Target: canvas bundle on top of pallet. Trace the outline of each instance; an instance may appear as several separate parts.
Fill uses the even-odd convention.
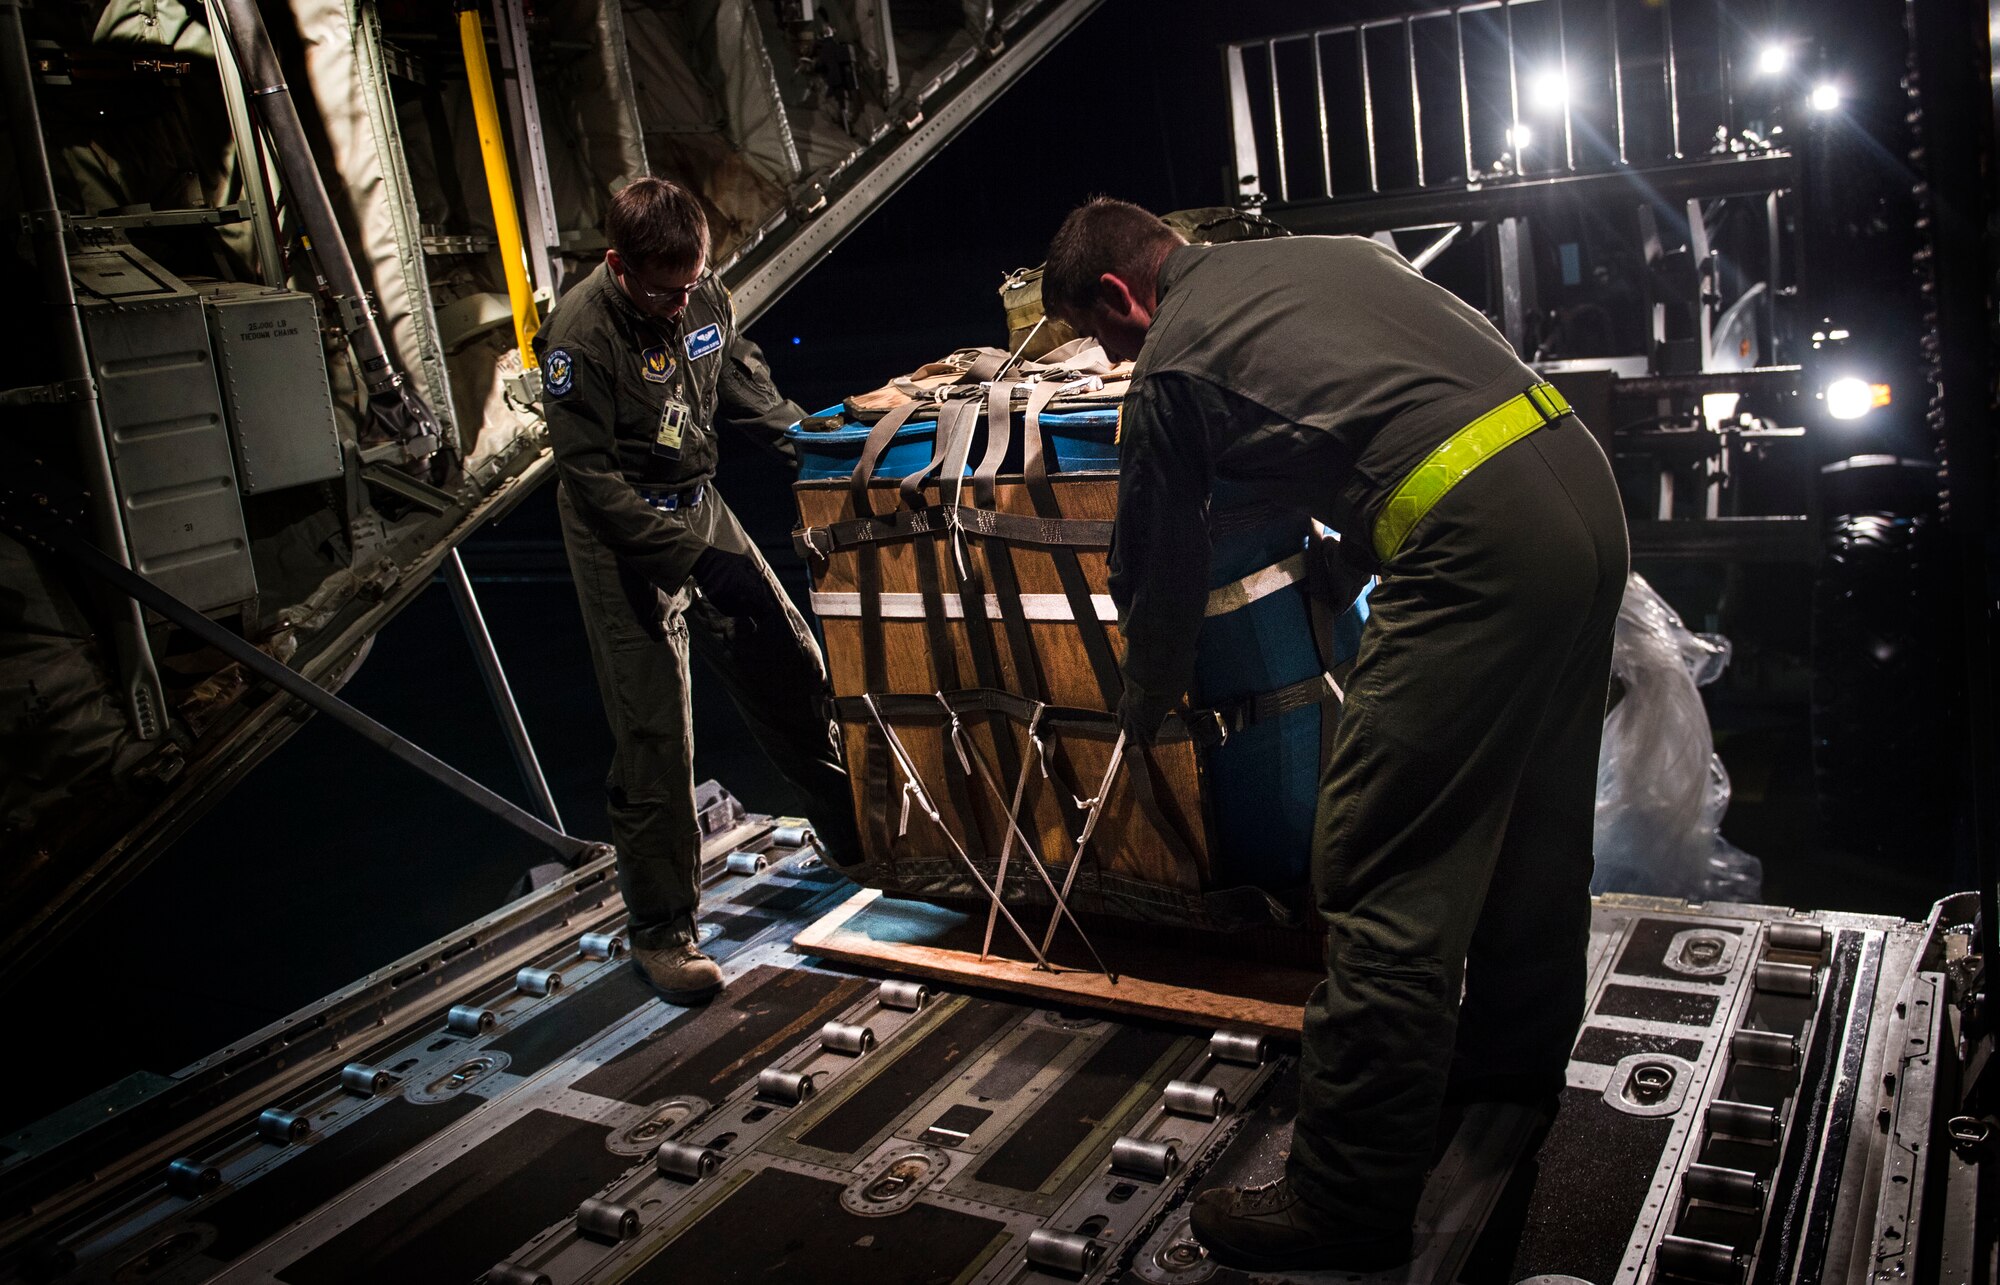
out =
[[[1123,641],[1108,591],[1107,557],[1116,502],[1116,409],[1084,381],[980,382],[976,363],[962,378],[856,425],[819,416],[793,432],[803,457],[796,542],[808,560],[868,860],[861,881],[901,895],[986,901],[994,888],[1009,907],[1051,907],[1059,890],[1076,910],[1207,929],[1300,921],[1321,747],[1337,706],[1338,672],[1353,656],[1366,607],[1354,599],[1358,585],[1302,514],[1218,508],[1211,516],[1214,584],[1190,707],[1153,747],[1128,746],[1113,773]],[[1048,911],[1022,920],[1038,938]],[[1071,867],[1087,824],[1082,864]]]

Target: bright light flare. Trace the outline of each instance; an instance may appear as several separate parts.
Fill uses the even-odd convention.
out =
[[[1812,89],[1809,99],[1809,104],[1814,111],[1828,113],[1838,110],[1844,100],[1840,87],[1830,82],[1823,82]]]
[[[1524,151],[1531,145],[1533,134],[1531,129],[1528,125],[1518,123],[1506,131],[1505,138],[1508,147],[1516,153]]]
[[[1792,59],[1792,51],[1788,45],[1774,42],[1763,46],[1758,52],[1756,60],[1757,71],[1763,76],[1774,77],[1784,74],[1790,67]]]
[[[1552,111],[1560,110],[1569,101],[1571,90],[1567,76],[1559,69],[1549,69],[1538,74],[1531,79],[1529,86],[1530,104],[1539,110]]]
[[[1892,390],[1888,384],[1874,383],[1855,377],[1844,377],[1831,382],[1826,386],[1824,397],[1829,416],[1838,420],[1857,420],[1869,414],[1872,410],[1890,405],[1892,401]]]

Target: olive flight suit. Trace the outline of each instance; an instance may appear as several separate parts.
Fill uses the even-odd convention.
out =
[[[1147,737],[1188,688],[1207,585],[1209,504],[1216,483],[1257,504],[1305,511],[1341,532],[1343,552],[1381,575],[1321,781],[1312,862],[1316,902],[1328,928],[1328,974],[1305,1010],[1299,1110],[1287,1174],[1308,1203],[1354,1226],[1406,1227],[1414,1215],[1442,1104],[1449,1094],[1545,1097],[1560,1090],[1585,999],[1595,775],[1616,615],[1628,569],[1627,535],[1615,484],[1601,449],[1574,416],[1557,417],[1489,457],[1443,494],[1386,559],[1374,553],[1377,517],[1397,484],[1460,428],[1540,383],[1485,318],[1377,242],[1357,237],[1299,237],[1171,250],[1160,271],[1158,307],[1123,404],[1111,590],[1126,634],[1124,726]]]
[[[768,757],[808,798],[815,828],[833,860],[848,864],[861,856],[848,781],[825,711],[826,669],[814,635],[714,487],[718,425],[728,425],[792,458],[783,429],[800,418],[799,407],[778,395],[758,347],[739,336],[728,292],[710,276],[697,286],[679,319],[665,324],[639,311],[602,265],[564,297],[534,341],[544,378],[544,404],[560,481],[558,503],[566,547],[615,749],[607,788],[612,835],[635,945],[652,950],[693,939],[701,839],[695,810],[689,688],[690,643],[719,675]],[[672,400],[689,408],[676,454],[658,449],[663,413]]]

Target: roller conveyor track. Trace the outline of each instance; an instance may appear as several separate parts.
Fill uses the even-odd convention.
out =
[[[657,1002],[605,940],[619,921],[554,923],[531,976],[483,986],[376,1043],[344,1088],[337,1052],[322,1075],[267,1104],[303,1123],[252,1125],[253,1110],[179,1139],[176,1175],[155,1164],[106,1174],[93,1196],[10,1243],[9,1279],[273,1280],[302,1285],[359,1280],[949,1282],[1249,1282],[1207,1260],[1185,1230],[1188,1199],[1208,1185],[1265,1181],[1281,1172],[1296,1086],[1291,1047],[1039,1008],[1032,1001],[948,990],[928,995],[791,954],[790,938],[851,889],[808,850],[778,846],[752,816],[711,842],[705,933],[730,982],[712,1005],[687,1011]],[[1882,1060],[1931,1020],[1910,1002],[1922,926],[1862,917],[1604,903],[1597,910],[1591,947],[1593,1000],[1552,1128],[1522,1107],[1476,1105],[1455,1121],[1426,1188],[1415,1264],[1384,1279],[1507,1284],[1542,1275],[1596,1282],[1839,1279],[1876,1212],[1850,1196],[1879,1165],[1876,1121]],[[726,862],[746,842],[768,860]]]

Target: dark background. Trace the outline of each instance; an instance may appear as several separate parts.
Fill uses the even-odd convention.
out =
[[[540,851],[508,829],[326,722],[303,728],[23,985],[15,1008],[13,1086],[0,1113],[3,1133],[141,1068],[167,1074],[497,907]],[[1005,342],[998,286],[1007,270],[1039,262],[1055,225],[1077,202],[1100,191],[1163,210],[1224,203],[1229,185],[1219,42],[1365,13],[1373,4],[1234,3],[1225,5],[1109,0],[752,327],[787,395],[813,411],[966,344]],[[554,520],[552,486],[464,546],[486,615],[569,832],[608,839],[602,784],[611,749]],[[1766,902],[1920,916],[1946,882],[1927,861],[1860,860],[1816,835],[1802,694],[1727,689],[1711,698],[1720,748],[1738,786],[1724,833],[1764,862]],[[528,805],[446,590],[434,585],[380,635],[345,698],[477,779]],[[726,700],[696,674],[697,777],[719,779],[755,810],[782,814],[797,802],[748,739]],[[804,576],[788,545],[793,514],[784,470],[740,445],[726,451],[720,486],[802,601]]]

